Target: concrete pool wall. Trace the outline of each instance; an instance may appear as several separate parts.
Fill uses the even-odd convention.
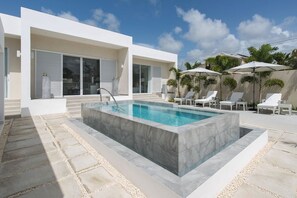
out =
[[[137,118],[114,112],[109,112],[99,108],[100,103],[90,103],[86,104],[82,104],[82,117],[84,123],[97,130],[157,164],[177,175],[182,176],[190,171],[227,146],[239,139],[239,118],[238,114],[230,113],[218,114],[213,117],[189,124],[178,127],[174,127]],[[174,104],[137,101],[139,103],[144,103],[160,105],[165,105],[173,107]],[[119,103],[128,103],[136,101],[122,101]]]

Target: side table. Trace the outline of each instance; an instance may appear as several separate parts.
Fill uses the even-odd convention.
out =
[[[289,113],[290,116],[292,113],[292,104],[282,103],[281,102],[278,106],[278,114],[280,114],[281,110],[281,109],[286,108],[288,109]]]
[[[237,102],[236,103],[236,109],[238,109],[238,104],[240,108],[240,105],[244,106],[243,107],[244,112],[247,108],[247,102],[241,101]]]

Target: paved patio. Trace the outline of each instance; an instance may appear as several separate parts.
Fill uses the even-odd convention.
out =
[[[7,143],[0,153],[3,153],[2,160],[0,164],[0,197],[126,197],[145,197],[133,184],[128,181],[104,159],[97,153],[85,142],[63,125],[64,120],[68,118],[64,115],[50,115],[48,116],[42,116],[12,119],[5,122],[4,130],[4,134],[1,139],[2,145],[7,139]]]
[[[267,145],[255,158],[233,181],[220,195],[219,197],[236,197],[240,198],[251,197],[255,198],[259,197],[297,197],[297,119],[296,115],[289,116],[287,115],[272,115],[258,114],[248,111],[244,112],[238,111],[240,115],[241,124],[263,128],[268,128],[269,142]]]
[[[0,160],[2,156],[0,167],[0,197],[122,197],[145,197],[141,191],[127,180],[81,138],[63,124],[67,118],[65,114],[10,119],[5,122],[3,134],[0,140]],[[297,197],[297,116],[256,114],[252,112],[239,111],[241,124],[269,128],[269,143],[218,197]]]

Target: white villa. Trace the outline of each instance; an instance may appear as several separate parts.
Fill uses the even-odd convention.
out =
[[[170,75],[169,68],[177,65],[177,55],[170,53],[133,44],[133,37],[51,15],[21,7],[20,17],[0,14],[0,81],[4,82],[4,86],[0,86],[0,121],[4,119],[4,99],[20,99],[21,116],[37,115],[66,112],[66,96],[78,96],[95,95],[99,87],[105,88],[114,94],[117,99],[132,99],[133,94],[153,93],[161,92],[161,86],[165,84]],[[50,84],[50,98],[42,98],[44,75]]]

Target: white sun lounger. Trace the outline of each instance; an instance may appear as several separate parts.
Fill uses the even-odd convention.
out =
[[[188,99],[192,99],[195,93],[191,91],[189,91],[184,98],[174,98],[174,102],[179,102],[180,104],[180,105]]]
[[[229,100],[227,101],[228,100],[224,101],[220,101],[220,110],[222,106],[230,106],[230,110],[232,110],[232,106],[233,106],[242,99],[243,95],[243,92],[233,92]]]
[[[205,99],[199,99],[195,100],[195,106],[198,104],[202,104],[202,105],[204,108],[205,104],[209,104],[209,107],[211,103],[215,102],[215,98],[217,94],[217,91],[208,91],[207,95]]]
[[[266,97],[267,99],[263,102],[257,105],[257,113],[259,113],[259,109],[272,109],[274,115],[275,111],[278,107],[279,103],[281,100],[282,94],[280,93],[275,93],[273,94],[266,94],[271,96],[270,97]]]

